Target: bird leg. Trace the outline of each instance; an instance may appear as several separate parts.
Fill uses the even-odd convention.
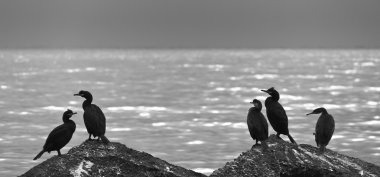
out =
[[[276,134],[277,138],[282,139],[280,136],[280,133],[278,133]]]
[[[57,150],[58,154],[58,156],[61,156],[61,154],[60,150]]]
[[[92,141],[91,136],[91,134],[89,134],[89,136],[88,140],[91,141]]]
[[[252,149],[259,145],[258,142],[257,138],[256,141],[256,143],[250,148]]]

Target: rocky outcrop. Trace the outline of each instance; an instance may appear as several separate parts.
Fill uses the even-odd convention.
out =
[[[229,162],[223,167],[213,172],[210,177],[251,177],[256,176],[260,177],[264,176],[268,177],[272,176],[291,177],[289,176],[312,177],[318,177],[323,176],[328,177],[332,176],[351,177],[359,176],[372,177],[380,176],[380,167],[370,163],[335,152],[327,149],[324,154],[320,154],[318,148],[309,145],[303,144],[299,146],[290,143],[277,138],[275,135],[271,135],[267,141],[268,147],[266,148],[260,145],[254,147],[250,150],[241,154],[240,156],[231,162]]]
[[[237,158],[231,162],[227,162],[225,166],[213,172],[210,177],[249,177],[256,176],[260,177],[281,176],[288,177],[292,176],[309,177],[331,176],[352,177],[358,176],[373,177],[380,176],[380,167],[373,164],[328,150],[324,154],[320,154],[318,148],[308,145],[302,144],[298,146],[277,138],[275,135],[271,135],[267,141],[267,147],[259,145],[243,153]],[[21,176],[23,177],[38,176],[123,176],[133,177],[205,177],[205,175],[168,163],[149,154],[131,149],[120,143],[112,143],[105,145],[96,141],[85,141],[81,145],[74,147],[61,157],[55,156],[34,167]]]
[[[131,149],[120,143],[110,143],[106,145],[96,141],[85,141],[84,143],[69,150],[67,154],[62,155],[61,157],[55,156],[34,167],[21,176],[24,177],[39,176],[43,177],[48,176],[109,176],[146,177],[205,177],[205,175],[177,166],[171,164],[165,161],[155,157],[149,154]]]

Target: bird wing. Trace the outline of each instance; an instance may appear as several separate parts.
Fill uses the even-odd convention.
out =
[[[335,123],[333,117],[330,115],[328,115],[327,119],[328,117],[327,122],[328,122],[327,127],[324,133],[324,135],[327,139],[328,143],[330,141],[334,132],[335,128]]]
[[[248,112],[247,119],[247,123],[248,129],[250,134],[253,139],[257,139],[257,135],[256,137],[257,132],[254,130],[256,130],[255,125],[254,121],[255,123],[253,112],[254,111],[251,107]]]
[[[264,140],[268,138],[268,124],[264,116],[261,112],[256,112],[252,110],[252,111],[250,110],[247,116],[247,123],[248,127],[251,137],[255,139]]]
[[[96,125],[92,122],[94,122],[93,116],[92,116],[91,112],[88,111],[88,108],[85,109],[87,110],[85,110],[83,115],[85,126],[87,130],[87,131],[89,134],[93,134],[94,130],[96,130]]]
[[[65,124],[61,124],[63,125],[58,126],[51,131],[48,136],[46,140],[45,144],[43,148],[49,151],[53,150],[55,149],[51,149],[52,147],[57,145],[58,144],[64,144],[62,147],[66,144],[67,144],[70,139],[71,139],[72,135],[69,128],[67,128]]]
[[[315,136],[317,144],[323,145],[327,145],[331,139],[332,136],[335,129],[335,123],[333,117],[330,115],[321,115],[317,122],[316,127],[316,134]]]
[[[105,121],[105,117],[103,113],[99,107],[93,104],[91,106],[87,107],[86,108],[84,114],[85,124],[87,129],[90,134],[95,134],[96,136],[100,135],[104,135],[105,131],[106,122]]]
[[[284,109],[280,103],[276,102],[275,102],[268,106],[267,109],[267,116],[272,126],[277,132],[279,131],[282,133],[287,134],[288,132],[288,128],[287,130],[288,124],[288,118],[286,113]]]
[[[320,120],[320,118],[319,118],[316,124],[315,131],[314,136],[315,134],[315,140],[318,147],[320,143],[321,132],[322,130],[321,125],[322,127],[321,123],[322,124]]]
[[[46,140],[48,142],[49,140],[49,142],[54,140],[57,136],[62,136],[66,134],[66,130],[64,124],[60,125],[53,129],[49,134]]]
[[[268,136],[268,132],[269,134],[268,129],[268,123],[264,116],[265,115],[262,116],[263,120],[263,126],[265,127],[264,131],[266,136]]]
[[[106,126],[106,119],[104,114],[100,108],[96,105],[93,104],[92,106],[93,108],[97,113],[99,121],[99,128],[100,126],[103,132],[102,135],[104,135]]]
[[[288,122],[288,118],[286,112],[281,104],[277,102],[278,103],[273,103],[271,107],[270,108],[270,109],[272,116],[276,117],[277,119],[287,123]]]
[[[263,140],[264,140],[268,138],[268,123],[266,119],[262,113],[261,112],[257,112],[259,113],[255,113],[257,114],[257,118],[259,121],[259,125],[258,125],[260,132],[262,132],[259,138]]]

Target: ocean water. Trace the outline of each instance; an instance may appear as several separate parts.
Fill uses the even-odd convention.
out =
[[[315,144],[313,133],[318,116],[304,116],[314,109],[323,106],[334,116],[336,124],[334,136],[327,148],[380,165],[380,50],[124,50],[2,50],[0,57],[0,175],[7,176],[19,175],[57,153],[46,153],[37,161],[31,160],[41,150],[47,136],[52,129],[62,123],[62,114],[68,107],[79,113],[72,118],[76,123],[77,129],[71,141],[61,152],[66,153],[72,147],[80,144],[88,137],[83,121],[81,104],[83,99],[72,95],[80,90],[90,90],[94,97],[94,103],[102,108],[107,118],[107,129],[106,136],[112,141],[120,142],[139,151],[144,151],[174,164],[208,174],[235,158],[241,153],[250,149],[254,142],[249,135],[246,124],[247,111],[250,107],[249,102],[255,98],[264,101],[267,95],[259,90],[274,86],[281,94],[280,102],[286,109],[289,119],[289,129],[295,140],[300,144]],[[275,133],[270,126],[270,133]],[[290,141],[284,136],[285,141]]]

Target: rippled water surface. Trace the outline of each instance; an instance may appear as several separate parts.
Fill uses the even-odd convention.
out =
[[[137,150],[144,151],[174,164],[208,174],[250,148],[254,142],[250,137],[246,125],[246,114],[250,106],[249,102],[254,98],[264,101],[267,95],[259,90],[274,86],[281,94],[280,102],[285,108],[289,117],[290,132],[299,144],[315,144],[313,134],[318,115],[306,117],[305,114],[322,105],[334,116],[336,123],[335,133],[328,148],[380,165],[380,50],[254,50],[250,51],[222,50],[210,50],[200,51],[190,50],[176,51],[172,50],[166,51],[135,50],[125,51],[81,51],[0,51],[0,174],[9,175],[19,175],[57,153],[45,154],[36,161],[31,160],[42,148],[46,137],[53,128],[61,123],[62,113],[68,108],[80,113],[72,119],[77,123],[77,129],[70,143],[61,151],[66,154],[68,149],[83,142],[88,136],[83,123],[81,104],[83,99],[72,96],[80,90],[90,90],[93,94],[95,103],[102,108],[107,118],[107,136],[112,141],[117,141]]]

